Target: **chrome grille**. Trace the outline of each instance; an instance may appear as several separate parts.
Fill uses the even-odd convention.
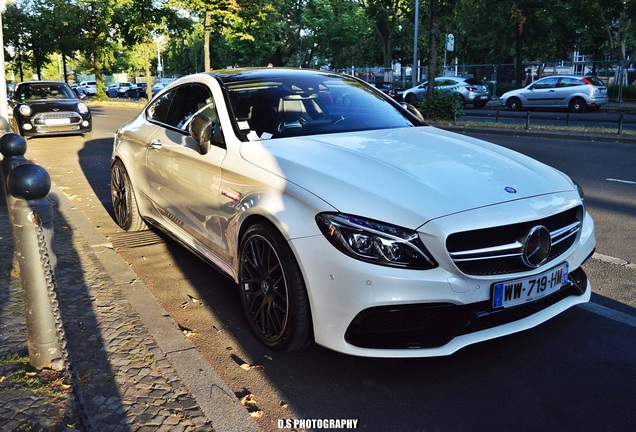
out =
[[[53,112],[39,113],[34,116],[33,121],[36,123],[43,123],[47,120],[52,119],[64,119],[68,118],[71,119],[71,122],[81,122],[81,117],[78,113],[70,111],[72,112]]]
[[[49,133],[60,132],[76,131],[80,130],[80,124],[83,119],[78,113],[70,111],[61,111],[59,112],[51,112],[39,113],[34,116],[32,120],[32,123],[38,133],[42,133],[51,132]],[[54,122],[59,121],[68,119],[68,123],[59,124]]]
[[[452,260],[459,269],[466,274],[473,275],[495,275],[522,272],[530,269],[522,260],[522,252],[523,240],[530,229],[538,225],[544,225],[551,233],[552,247],[546,263],[553,260],[567,251],[574,243],[582,224],[583,210],[580,206],[547,218],[522,223],[451,234],[447,239],[446,246]]]

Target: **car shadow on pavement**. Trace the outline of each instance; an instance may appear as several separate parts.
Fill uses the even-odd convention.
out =
[[[97,198],[114,221],[114,215],[111,202],[110,179],[110,156],[113,144],[111,138],[100,138],[86,141],[82,149],[78,150],[79,163],[83,173]],[[109,151],[103,151],[107,147]]]
[[[78,239],[73,228],[60,212],[56,211],[54,217],[54,232],[55,252],[57,260],[56,272],[58,300],[66,334],[67,350],[69,355],[74,387],[77,391],[81,409],[85,418],[89,419],[89,426],[101,429],[107,425],[123,431],[128,430],[122,399],[117,383],[117,375],[109,355],[113,341],[120,337],[116,332],[121,332],[125,334],[125,330],[112,329],[105,318],[116,302],[110,289],[111,281],[104,278],[103,273],[99,267],[99,261],[91,257],[92,253],[84,241]],[[55,196],[50,195],[49,199],[54,202],[54,207],[59,207]]]

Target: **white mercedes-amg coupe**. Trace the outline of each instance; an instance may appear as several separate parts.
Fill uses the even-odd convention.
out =
[[[590,298],[591,287],[581,266],[595,249],[594,224],[587,212],[581,189],[563,173],[511,150],[426,125],[413,107],[399,103],[360,80],[345,75],[298,69],[228,69],[181,78],[157,94],[135,119],[121,127],[115,136],[110,173],[115,220],[124,230],[141,230],[151,226],[165,231],[236,282],[250,327],[263,343],[275,350],[295,350],[313,342],[345,354],[379,357],[415,357],[448,355],[467,345],[531,328]]]

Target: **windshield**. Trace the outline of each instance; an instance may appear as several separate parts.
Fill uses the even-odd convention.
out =
[[[316,75],[307,76],[289,76],[281,79],[244,81],[228,83],[226,87],[237,127],[244,140],[272,139],[296,136],[407,127],[415,126],[414,119],[361,82],[350,78],[331,75]]]
[[[70,87],[65,84],[58,84],[55,83],[51,84],[28,84],[20,86],[17,92],[17,99],[22,102],[27,101],[31,101],[53,99],[75,99],[76,97]]]

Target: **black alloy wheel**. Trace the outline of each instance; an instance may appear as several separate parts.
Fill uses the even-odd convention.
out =
[[[140,231],[148,228],[139,213],[136,200],[130,179],[121,161],[117,160],[113,165],[111,169],[111,194],[114,214],[116,223],[123,229],[127,231]]]
[[[521,109],[522,108],[522,104],[519,98],[515,97],[510,97],[506,103],[507,108],[512,111],[516,111]]]
[[[274,228],[261,224],[255,224],[248,229],[241,242],[240,253],[239,285],[241,299],[246,316],[252,328],[262,343],[277,351],[292,351],[302,348],[311,342],[312,330],[308,299],[304,282],[299,267],[291,250],[282,236]]]
[[[569,108],[570,112],[575,113],[582,113],[587,111],[587,105],[584,99],[580,97],[576,97],[571,100],[569,104]]]

